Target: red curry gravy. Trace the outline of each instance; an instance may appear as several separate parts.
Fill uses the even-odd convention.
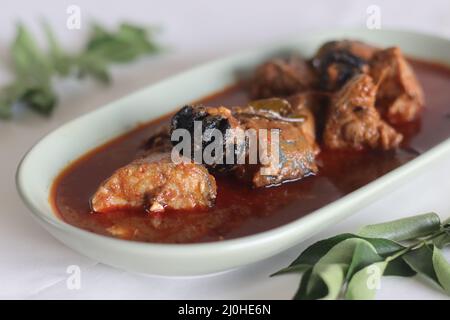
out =
[[[211,209],[204,211],[167,211],[161,214],[151,214],[144,211],[120,211],[108,213],[91,213],[89,201],[99,185],[118,168],[132,161],[140,151],[146,140],[169,121],[170,115],[141,126],[130,132],[99,147],[80,158],[63,171],[54,182],[50,199],[59,217],[64,221],[75,226],[95,233],[139,241],[166,243],[188,243],[213,241],[235,238],[253,234],[274,228],[293,221],[342,197],[409,161],[446,139],[450,136],[450,68],[422,61],[413,61],[412,65],[425,91],[426,107],[420,118],[406,125],[395,127],[406,136],[401,148],[395,151],[383,152],[370,151],[364,152],[342,152],[322,150],[319,157],[320,171],[316,176],[311,176],[298,181],[287,183],[277,187],[253,189],[232,177],[216,177],[218,186],[216,205]],[[232,106],[246,103],[248,98],[244,90],[237,85],[199,101],[206,105],[217,105]]]

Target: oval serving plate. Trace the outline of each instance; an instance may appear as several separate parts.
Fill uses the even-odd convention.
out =
[[[18,192],[39,223],[55,237],[71,248],[97,261],[130,271],[171,276],[199,275],[223,271],[267,258],[295,245],[314,234],[348,216],[385,194],[439,158],[450,155],[450,138],[415,159],[340,199],[286,225],[250,236],[217,242],[194,244],[156,244],[122,240],[95,234],[72,226],[57,218],[49,202],[50,188],[55,177],[72,161],[94,148],[132,129],[139,123],[146,122],[173,111],[180,106],[220,90],[236,81],[236,72],[243,69],[249,69],[268,58],[283,50],[298,50],[303,56],[310,56],[324,42],[332,39],[353,38],[384,46],[398,45],[409,55],[450,65],[450,41],[432,36],[402,31],[372,30],[337,30],[329,32],[321,32],[299,37],[290,42],[236,55],[208,63],[158,83],[69,122],[45,137],[28,152],[19,165],[16,178]]]

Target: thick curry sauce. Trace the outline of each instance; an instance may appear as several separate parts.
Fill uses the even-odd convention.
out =
[[[158,214],[148,213],[143,210],[102,213],[91,213],[89,200],[99,185],[118,168],[132,161],[141,150],[147,139],[170,120],[170,115],[141,126],[130,132],[90,152],[73,163],[58,176],[54,183],[50,199],[58,216],[64,221],[74,226],[100,234],[139,241],[166,243],[186,243],[214,241],[245,236],[274,228],[295,220],[342,197],[405,163],[450,137],[450,69],[439,65],[413,60],[412,65],[424,89],[426,98],[426,106],[420,118],[406,125],[396,127],[405,137],[401,148],[395,151],[383,152],[368,151],[364,152],[342,152],[322,150],[319,156],[319,174],[276,187],[255,189],[229,176],[216,177],[218,186],[217,199],[214,207],[203,211],[168,211]],[[199,101],[206,105],[218,105],[231,106],[246,103],[248,98],[244,90],[239,86],[235,86]]]

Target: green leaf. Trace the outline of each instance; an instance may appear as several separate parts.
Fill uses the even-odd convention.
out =
[[[365,227],[357,235],[348,233],[322,240],[310,246],[288,267],[279,271],[275,275],[294,272],[304,273],[294,299],[337,299],[346,286],[345,298],[350,299],[374,299],[381,275],[391,275],[409,277],[419,273],[424,275],[443,287],[448,294],[450,287],[450,266],[438,248],[429,244],[433,242],[446,244],[449,226],[447,221],[441,225],[439,217],[434,212],[422,215]],[[395,241],[412,240],[407,247]]]
[[[1,89],[0,94],[0,118],[6,119],[11,117],[12,115],[12,107],[15,102],[17,102],[18,98],[22,95],[21,87],[20,89],[19,86],[15,85],[10,85]]]
[[[107,69],[107,65],[104,60],[94,55],[82,55],[76,58],[76,62],[78,67],[78,77],[83,78],[87,76],[91,76],[96,80],[105,84],[110,83],[111,79],[109,73]]]
[[[384,272],[384,276],[394,276],[407,277],[411,277],[417,274],[417,272],[412,269],[403,259],[402,257],[399,257],[392,260],[388,263]]]
[[[307,286],[309,282],[310,277],[312,273],[312,268],[310,268],[303,274],[300,283],[299,288],[296,293],[293,299],[298,300],[307,300],[312,299],[307,293]],[[326,295],[326,289],[324,284],[323,286],[318,293],[317,291],[315,294],[318,297]]]
[[[432,260],[434,268],[435,273],[438,280],[438,282],[447,294],[450,295],[450,265],[446,260],[440,249],[434,247],[433,252]]]
[[[391,254],[404,248],[405,247],[393,241],[386,239],[361,237],[361,236],[349,233],[345,233],[323,240],[317,242],[309,247],[304,251],[300,255],[297,259],[292,262],[290,266],[293,266],[299,264],[313,265],[324,255],[333,247],[337,244],[347,239],[354,238],[362,239],[367,241],[371,243],[375,248],[378,254],[382,256],[386,256]]]
[[[15,78],[14,82],[0,89],[0,118],[11,118],[13,105],[17,103],[21,103],[33,110],[44,115],[50,115],[58,100],[52,86],[52,80],[54,76],[59,75],[65,77],[73,73],[78,74],[79,77],[90,76],[103,83],[108,83],[110,79],[108,69],[112,63],[122,63],[129,62],[145,54],[151,54],[159,51],[149,30],[128,24],[122,24],[116,32],[110,32],[99,26],[94,27],[92,35],[87,44],[85,50],[78,54],[71,55],[64,51],[53,32],[48,24],[44,22],[43,26],[48,44],[48,52],[41,50],[30,32],[21,23],[17,27],[17,33],[11,48],[11,53]]]
[[[321,292],[323,295],[323,286],[325,283],[326,289],[326,294],[318,298],[329,299],[336,299],[341,291],[346,277],[347,272],[352,265],[353,270],[366,267],[366,263],[372,263],[372,254],[368,260],[368,256],[363,251],[371,251],[376,254],[376,250],[370,243],[365,240],[356,238],[350,238],[342,241],[333,247],[314,265],[311,276],[309,280],[306,292],[308,297],[314,297],[316,292]],[[376,259],[382,259],[377,255]]]
[[[24,103],[34,110],[44,115],[50,115],[54,108],[56,104],[57,99],[55,93],[53,92],[51,87],[45,85],[40,87],[30,88],[26,90],[20,100],[20,101]]]
[[[354,238],[350,238],[340,242],[331,248],[324,256],[320,258],[314,266],[309,280],[307,285],[306,296],[315,299],[321,298],[326,299],[336,299],[338,296],[344,283],[346,272],[352,260],[354,250],[359,242],[364,240]]]
[[[376,250],[368,241],[362,241],[357,244],[353,254],[352,260],[346,275],[346,281],[350,280],[350,279],[355,273],[369,265],[374,264],[372,263],[383,261],[383,258],[379,255],[378,255]]]
[[[358,233],[358,235],[365,237],[386,238],[395,241],[400,241],[418,238],[439,230],[441,226],[439,216],[434,213],[429,213],[383,223],[365,226]]]
[[[433,259],[432,261],[433,253],[433,248],[427,245],[423,245],[423,246],[415,250],[410,251],[403,256],[404,261],[416,272],[424,275],[428,278],[437,283],[439,283],[438,279],[433,266]]]
[[[346,234],[342,234],[323,240],[317,242],[309,247],[304,251],[300,255],[297,259],[292,262],[290,266],[306,264],[304,265],[313,265],[332,248],[339,243],[347,239],[356,237],[352,234],[348,233]]]
[[[6,119],[11,118],[12,114],[12,104],[7,96],[2,92],[1,94],[0,92],[0,118],[2,119]]]
[[[122,24],[116,32],[110,32],[98,25],[94,25],[92,28],[91,36],[83,53],[73,59],[75,65],[77,65],[79,78],[82,78],[86,76],[90,76],[103,83],[110,83],[110,76],[108,70],[108,66],[112,63],[124,63],[129,62],[145,54],[149,54],[157,52],[158,48],[150,38],[150,35],[146,29],[128,24]]]
[[[86,47],[86,54],[90,55],[94,55],[106,61],[122,63],[131,61],[142,55],[156,52],[158,48],[150,39],[150,35],[146,29],[129,24],[122,24],[116,32],[110,32],[96,24],[93,28],[92,35]]]
[[[333,247],[337,244],[345,240],[353,238],[362,239],[370,243],[375,249],[377,254],[383,257],[388,256],[404,248],[405,247],[393,241],[387,239],[373,238],[365,238],[354,234],[346,233],[347,234],[342,234],[320,241],[310,246],[300,254],[301,255],[287,267],[271,275],[274,276],[289,273],[301,273],[313,267],[313,265]],[[393,266],[388,268],[387,274],[408,276],[416,274],[407,264],[398,265],[394,262]]]
[[[42,114],[49,115],[53,109],[56,103],[56,97],[51,87],[51,82],[52,68],[48,59],[38,47],[33,38],[23,25],[18,25],[17,34],[11,50],[15,70],[17,78],[15,82],[2,89],[0,100],[0,116],[4,118],[12,116],[12,107],[16,102],[20,102]]]
[[[392,255],[392,254],[401,250],[405,248],[405,247],[398,243],[394,241],[388,239],[376,238],[362,237],[358,236],[358,238],[363,239],[369,242],[376,250],[376,251],[380,256],[385,257]]]
[[[439,236],[434,239],[433,240],[434,245],[437,247],[442,249],[443,248],[449,245],[450,245],[450,233],[447,232]]]
[[[310,269],[312,269],[312,267],[311,265],[303,264],[297,264],[295,265],[289,266],[278,271],[270,275],[271,277],[283,274],[294,273],[303,273]]]
[[[314,267],[311,277],[308,283],[307,290],[307,295],[312,297],[314,299],[334,300],[338,298],[342,289],[344,283],[345,277],[346,272],[348,268],[348,264],[338,263],[332,264],[319,264]],[[324,284],[326,287],[326,295],[317,296],[316,292],[323,292]]]
[[[47,40],[49,48],[49,59],[55,71],[62,76],[66,76],[69,74],[72,64],[71,58],[61,47],[53,31],[48,23],[43,22],[43,27]]]
[[[42,80],[47,83],[51,73],[51,67],[48,60],[39,48],[33,38],[25,27],[19,23],[16,37],[11,49],[11,54],[13,59],[15,71],[20,81],[23,81],[28,84],[37,84],[42,83]]]
[[[439,248],[443,248],[449,245],[450,245],[450,218],[447,218],[442,224],[442,229],[444,232],[443,234],[433,239],[433,243]]]
[[[370,300],[375,298],[376,293],[379,288],[379,284],[382,276],[385,270],[387,265],[387,261],[383,261],[379,262],[376,262],[367,266],[355,273],[349,282],[347,288],[345,295],[345,298],[351,300]]]

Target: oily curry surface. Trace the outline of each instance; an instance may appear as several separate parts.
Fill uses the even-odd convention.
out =
[[[278,187],[262,188],[253,188],[230,176],[216,176],[218,192],[215,206],[209,209],[193,211],[170,211],[149,214],[143,210],[125,210],[106,213],[92,213],[89,203],[90,198],[101,183],[118,168],[130,162],[138,155],[148,138],[169,122],[170,115],[144,125],[92,151],[75,162],[62,172],[55,181],[50,199],[59,217],[64,221],[74,226],[100,234],[138,241],[166,243],[190,243],[222,240],[245,236],[274,228],[295,220],[342,197],[416,157],[450,136],[450,69],[434,64],[418,61],[412,61],[412,65],[424,89],[426,100],[426,106],[420,118],[407,124],[394,127],[405,136],[401,148],[387,152],[377,151],[351,152],[347,151],[329,151],[323,148],[318,159],[320,169],[317,175],[307,177],[299,181],[286,183]],[[239,86],[234,86],[200,101],[206,105],[217,105],[232,106],[246,103],[249,99],[245,91]]]

